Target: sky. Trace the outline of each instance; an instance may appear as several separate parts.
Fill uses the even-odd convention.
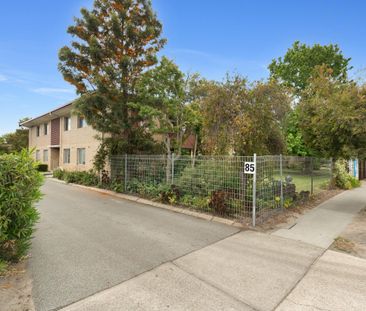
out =
[[[338,44],[346,57],[352,57],[351,64],[354,68],[350,74],[354,77],[363,79],[366,75],[366,27],[364,21],[364,13],[366,9],[366,1],[340,0],[224,0],[152,0],[153,7],[162,23],[167,44],[160,53],[174,60],[184,72],[197,72],[209,79],[222,80],[227,73],[240,73],[251,81],[268,78],[267,66],[273,58],[282,57],[295,40],[308,44]],[[59,1],[41,0],[2,1],[0,12],[0,135],[13,131],[18,127],[18,120],[25,117],[34,117],[49,111],[72,100],[76,97],[73,87],[64,81],[57,68],[58,60],[57,54],[61,47],[70,43],[71,39],[66,32],[67,27],[73,23],[73,16],[79,16],[80,7],[91,8],[93,0],[65,0]]]

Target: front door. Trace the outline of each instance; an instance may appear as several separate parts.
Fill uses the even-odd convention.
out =
[[[60,148],[51,148],[51,171],[52,171],[58,168],[60,163],[59,164],[60,158]]]

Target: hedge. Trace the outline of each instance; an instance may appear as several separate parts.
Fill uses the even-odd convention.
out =
[[[34,205],[41,197],[40,188],[43,182],[43,176],[37,171],[38,167],[38,163],[34,161],[31,154],[25,150],[19,153],[0,155],[0,260],[13,261],[17,261],[23,257],[28,251],[35,224],[39,218],[39,214]]]

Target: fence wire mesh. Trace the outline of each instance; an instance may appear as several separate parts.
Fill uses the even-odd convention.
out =
[[[244,173],[244,162],[254,162],[254,156],[201,156],[193,157],[189,156],[143,155],[123,155],[110,158],[111,179],[113,188],[118,191],[137,195],[170,204],[178,205],[202,212],[234,219],[243,222],[251,221],[253,217],[253,201],[255,201],[255,221],[259,224],[275,213],[289,207],[297,202],[306,200],[312,195],[326,189],[331,179],[331,161],[323,159],[275,155],[271,156],[260,156],[256,157],[255,191],[253,191],[253,175]]]

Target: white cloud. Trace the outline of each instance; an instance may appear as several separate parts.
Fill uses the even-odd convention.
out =
[[[75,94],[75,92],[73,89],[63,88],[35,88],[37,89],[33,89],[33,92],[44,95],[55,94]]]
[[[7,79],[7,77],[1,74],[0,75],[0,82],[6,81]]]

